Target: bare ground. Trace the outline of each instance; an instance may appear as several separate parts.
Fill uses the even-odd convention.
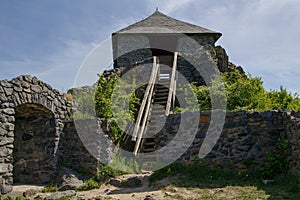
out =
[[[141,181],[141,185],[132,187],[118,187],[110,184],[106,184],[102,185],[99,189],[95,189],[87,191],[77,191],[76,196],[71,199],[94,199],[131,200],[140,199],[144,200],[177,199],[258,199],[268,199],[269,196],[264,193],[264,191],[259,190],[255,187],[247,186],[248,187],[232,186],[228,186],[223,188],[216,186],[204,188],[192,188],[176,187],[172,185],[172,181],[167,178],[157,182],[153,185],[149,184],[148,178],[150,174],[143,174],[139,175],[134,174],[130,175],[125,175],[118,177],[118,180],[126,182],[125,181],[131,178],[139,178]],[[51,195],[51,193],[41,193],[43,186],[21,185],[17,185],[13,187],[13,192],[8,195],[12,197],[22,196],[25,191],[36,191],[31,195],[26,197],[28,199],[33,199],[39,197],[42,199]],[[246,197],[244,195],[247,193]]]

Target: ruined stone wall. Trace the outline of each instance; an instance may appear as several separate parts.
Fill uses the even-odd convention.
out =
[[[89,174],[95,174],[99,168],[102,164],[107,164],[110,160],[111,141],[101,127],[103,120],[99,119],[78,119],[78,120],[66,122],[63,131],[61,138],[60,145],[61,156],[60,157],[60,165],[70,168],[74,169],[76,171],[84,171]]]
[[[70,118],[71,109],[71,105],[65,98],[63,94],[54,89],[49,85],[39,80],[35,77],[27,76],[20,76],[9,81],[5,80],[0,81],[0,193],[6,193],[11,191],[13,182],[14,173],[17,175],[21,182],[36,183],[44,183],[55,177],[57,168],[58,146],[60,136],[65,120]],[[13,172],[14,168],[17,171]],[[26,159],[23,159],[24,155]]]
[[[290,143],[291,145],[291,164],[290,162],[291,172],[294,174],[299,176],[300,174],[300,112],[298,112],[291,115],[291,117],[287,126],[286,132]]]
[[[253,169],[266,165],[269,152],[278,150],[279,140],[287,140],[291,146],[289,153],[290,170],[295,173],[300,166],[300,129],[300,113],[275,111],[255,112],[237,111],[239,112],[227,112],[224,125],[220,137],[210,153],[206,155],[205,159],[212,163],[223,166],[232,166],[243,169]],[[186,162],[193,160],[198,159],[199,152],[204,139],[207,135],[207,131],[210,123],[210,112],[202,112],[199,121],[199,127],[192,144],[180,158],[179,161]],[[168,116],[165,126],[157,136],[157,144],[159,148],[165,146],[169,141],[173,139],[177,132],[181,121],[180,114],[176,114]],[[168,152],[171,154],[176,154],[176,147],[174,147],[175,151]],[[182,141],[176,141],[179,142],[185,142],[185,138],[182,138]],[[218,130],[214,127],[209,127],[213,130]]]
[[[110,131],[108,122],[102,119],[88,119],[70,120],[72,106],[65,96],[34,77],[26,76],[21,76],[9,81],[0,81],[0,193],[8,193],[12,190],[13,179],[30,183],[45,183],[56,177],[58,165],[67,166],[79,170],[85,169],[93,174],[101,164],[109,162],[112,148],[112,144],[108,137]],[[224,166],[233,166],[239,169],[254,168],[265,165],[267,161],[268,153],[279,149],[279,140],[287,140],[291,146],[287,153],[291,172],[299,174],[300,162],[300,112],[273,111],[257,112],[239,111],[235,112],[227,112],[224,126],[217,124],[221,127],[210,127],[213,133],[222,128],[220,137],[210,153],[205,157],[209,162]],[[200,123],[192,143],[187,149],[187,151],[178,159],[183,162],[188,162],[198,158],[199,151],[207,134],[211,119],[210,112],[202,112],[199,119],[189,119],[189,115],[185,115],[185,121],[192,123]],[[161,148],[170,142],[177,133],[182,120],[180,114],[173,114],[168,117],[164,127],[157,136],[157,147]],[[184,136],[176,138],[178,143],[185,142]],[[176,144],[169,154],[176,154]],[[189,131],[187,126],[185,131]]]

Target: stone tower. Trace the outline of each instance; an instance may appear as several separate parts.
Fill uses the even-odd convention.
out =
[[[202,27],[181,21],[170,17],[162,13],[157,10],[157,11],[145,19],[131,25],[112,34],[113,53],[114,61],[114,68],[126,67],[131,65],[136,62],[144,61],[154,56],[158,56],[161,63],[169,65],[172,60],[172,57],[175,51],[180,52],[180,47],[184,42],[183,38],[188,36],[197,42],[201,46],[209,45],[214,47],[216,41],[220,38],[222,34]]]

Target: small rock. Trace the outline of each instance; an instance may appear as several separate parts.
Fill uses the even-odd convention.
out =
[[[38,191],[34,189],[28,189],[30,190],[25,190],[27,191],[23,192],[23,196],[26,197],[30,197],[35,195]]]
[[[104,192],[106,194],[110,194],[112,192],[108,189],[105,189]]]
[[[60,191],[71,190],[75,190],[80,188],[84,185],[83,181],[78,179],[74,174],[70,174],[68,175],[64,175],[62,178],[62,183],[60,187],[57,189]]]
[[[117,187],[122,187],[123,185],[119,179],[112,178],[109,183],[111,185]]]
[[[165,192],[165,196],[170,196],[170,197],[174,195],[169,192]]]
[[[144,200],[155,200],[151,195],[147,195]]]
[[[176,193],[178,190],[178,189],[174,187],[172,190],[172,192]]]

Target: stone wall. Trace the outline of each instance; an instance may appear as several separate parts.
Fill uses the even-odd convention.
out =
[[[149,49],[150,45],[149,40],[146,35],[130,35],[124,34],[126,35],[114,35],[113,38],[113,54],[114,54],[113,58],[115,63],[114,62],[114,67],[116,68],[123,67],[127,67],[137,62],[143,61],[147,59],[152,57],[152,52],[150,48]]]
[[[99,168],[102,164],[106,164],[110,161],[110,157],[111,141],[108,137],[108,135],[104,132],[105,128],[100,128],[103,123],[108,120],[98,119],[78,119],[78,120],[66,122],[65,125],[60,142],[60,149],[61,153],[60,160],[60,165],[70,168],[74,169],[76,171],[80,171],[84,170],[87,174],[95,174]]]
[[[279,139],[288,140],[291,145],[291,150],[289,154],[290,168],[291,172],[296,172],[300,165],[300,129],[300,113],[275,111],[256,112],[237,111],[239,112],[227,112],[224,126],[221,133],[220,137],[210,153],[206,155],[205,159],[212,163],[223,166],[234,166],[243,169],[247,168],[250,169],[265,166],[267,161],[268,153],[272,151],[278,150]],[[202,112],[199,121],[199,127],[192,144],[184,154],[180,157],[179,161],[186,162],[193,160],[198,159],[200,148],[207,133],[210,121],[210,112]],[[157,144],[159,148],[165,146],[169,141],[173,139],[177,132],[180,124],[181,123],[180,114],[175,114],[169,116],[164,127],[157,136]],[[185,138],[182,138],[182,141],[176,141],[185,143]],[[176,151],[173,151],[169,154],[176,154]],[[216,127],[209,127],[213,130]]]
[[[55,120],[53,114],[41,106],[35,104],[29,105],[25,104],[16,108],[15,122],[13,158],[13,167],[14,183],[48,183],[50,180],[55,178],[55,174],[49,169],[53,168],[53,163],[55,163],[55,157],[51,156],[55,146]]]
[[[150,35],[142,34],[121,34],[119,35],[113,35],[113,50],[114,68],[127,67],[134,64],[134,63],[143,61],[152,58],[153,54],[151,48],[159,49],[171,52],[176,51],[182,53],[194,53],[204,46],[210,46],[214,47],[215,39],[212,35],[193,34],[188,36],[183,34],[178,34],[178,39],[173,42],[177,42],[176,50],[168,46],[161,44],[151,44],[155,46],[151,46],[149,39]],[[155,39],[158,40],[158,38]]]
[[[288,139],[291,145],[291,159],[290,166],[292,173],[299,176],[300,172],[300,112],[296,112],[298,113],[292,113],[289,123],[287,124],[287,128],[286,132],[287,132]]]
[[[56,177],[58,166],[67,166],[79,170],[85,169],[90,173],[95,173],[98,167],[109,162],[113,145],[109,139],[109,121],[101,119],[82,119],[71,121],[70,116],[72,106],[65,96],[34,77],[26,76],[21,76],[9,81],[0,81],[0,194],[11,192],[14,177],[16,181],[31,183],[45,183]],[[184,154],[178,160],[186,163],[198,158],[199,151],[207,133],[208,127],[213,135],[218,129],[222,129],[220,137],[210,153],[206,155],[205,159],[212,163],[223,166],[234,166],[240,169],[251,169],[266,165],[268,153],[279,149],[279,139],[286,140],[290,143],[290,149],[287,153],[291,172],[298,174],[300,167],[300,112],[271,111],[261,112],[253,112],[239,111],[237,112],[227,112],[224,127],[210,127],[210,112],[202,112],[199,119],[190,119],[188,114],[182,119],[180,114],[170,115],[167,119],[164,127],[157,136],[157,147],[161,148],[170,142],[176,135],[181,122],[186,120],[190,123],[200,123],[192,143]],[[176,154],[176,143],[182,143],[186,141],[184,137],[177,137],[174,148],[168,154]],[[187,126],[184,130],[189,131]]]
[[[39,80],[35,77],[27,76],[20,76],[9,81],[5,80],[0,81],[0,193],[11,192],[14,174],[17,175],[16,180],[32,183],[43,183],[48,181],[55,176],[57,167],[58,147],[60,136],[65,120],[70,118],[71,109],[72,105],[66,100],[63,94],[54,89],[49,85]],[[15,171],[13,172],[15,163]]]

